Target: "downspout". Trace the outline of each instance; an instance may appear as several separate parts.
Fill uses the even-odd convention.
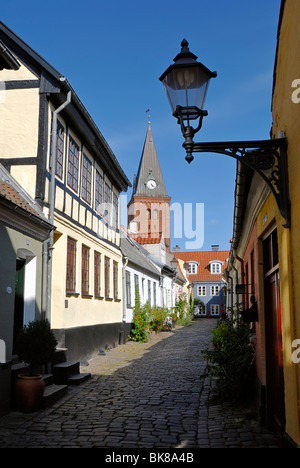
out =
[[[56,158],[57,136],[57,116],[71,101],[71,91],[69,91],[65,102],[53,112],[52,147],[52,154],[51,177],[49,199],[50,205],[49,214],[49,218],[52,225],[54,224],[55,193],[55,180]],[[52,285],[52,266],[53,254],[52,256],[54,241],[54,230],[51,230],[50,237],[48,247],[48,295],[47,314],[47,318],[51,324],[51,307]],[[61,78],[61,82],[65,80],[64,78]]]

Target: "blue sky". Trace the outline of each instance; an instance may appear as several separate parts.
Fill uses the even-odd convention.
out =
[[[212,154],[195,154],[195,159],[190,165],[186,163],[181,131],[173,117],[159,77],[170,64],[180,50],[180,43],[184,37],[188,40],[191,51],[209,68],[217,71],[218,77],[211,82],[206,101],[208,113],[201,130],[195,137],[196,141],[250,140],[267,139],[272,125],[271,103],[273,73],[280,0],[191,0],[185,4],[178,0],[112,0],[108,2],[100,0],[65,0],[46,2],[35,0],[12,0],[1,5],[1,20],[68,79],[110,145],[130,181],[137,171],[147,129],[147,108],[151,106],[151,127],[167,190],[174,203],[193,205],[193,225],[190,230],[196,227],[196,203],[204,205],[203,245],[201,250],[210,250],[212,244],[219,244],[221,249],[229,249],[233,230],[233,215],[236,161],[228,157]],[[186,251],[188,238],[172,238],[172,249],[177,243]],[[132,193],[129,188],[128,201]]]

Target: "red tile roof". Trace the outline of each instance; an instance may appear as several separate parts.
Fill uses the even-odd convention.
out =
[[[16,189],[6,181],[0,180],[0,195],[4,197],[5,199],[26,210],[27,211],[36,215],[39,215],[38,211],[34,209]]]
[[[198,281],[207,282],[211,281],[213,282],[217,281],[221,281],[223,275],[222,275],[227,266],[227,260],[229,256],[230,251],[200,251],[196,252],[175,252],[174,254],[177,259],[180,259],[186,262],[194,262],[198,263],[197,268],[197,274],[189,274],[188,277],[189,281],[194,282]],[[210,265],[214,260],[222,262],[221,267],[221,274],[211,274]]]

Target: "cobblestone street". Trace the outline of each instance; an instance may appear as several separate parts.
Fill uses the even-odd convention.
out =
[[[205,319],[193,322],[191,326],[178,328],[171,332],[164,332],[151,337],[150,342],[143,344],[129,342],[107,352],[105,356],[95,356],[83,370],[92,373],[92,378],[79,387],[71,388],[67,396],[50,408],[31,414],[23,414],[15,411],[0,419],[0,448],[73,448],[147,449],[168,448],[172,449],[223,448],[274,448],[279,447],[273,435],[259,426],[257,422],[247,418],[246,409],[234,408],[227,404],[210,403],[211,386],[209,380],[202,381],[201,376],[205,367],[205,362],[202,358],[201,351],[211,337],[211,330],[216,325],[214,321]]]

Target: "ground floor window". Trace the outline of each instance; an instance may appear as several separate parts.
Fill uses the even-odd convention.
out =
[[[118,263],[115,261],[113,261],[113,283],[114,299],[118,299]]]
[[[110,297],[110,260],[109,258],[105,256],[105,279],[105,297],[108,298]]]
[[[212,304],[210,308],[210,310],[211,316],[215,316],[219,315],[220,309],[220,308],[219,304]]]
[[[95,252],[94,255],[94,293],[96,297],[100,297],[101,295],[101,254],[97,252]]]
[[[67,262],[66,283],[66,291],[70,293],[74,293],[76,288],[76,241],[68,237],[67,242]]]
[[[129,271],[126,271],[126,303],[127,307],[131,307],[131,275]]]
[[[90,249],[87,247],[83,245],[82,248],[82,294],[86,295],[89,294],[89,261]]]

